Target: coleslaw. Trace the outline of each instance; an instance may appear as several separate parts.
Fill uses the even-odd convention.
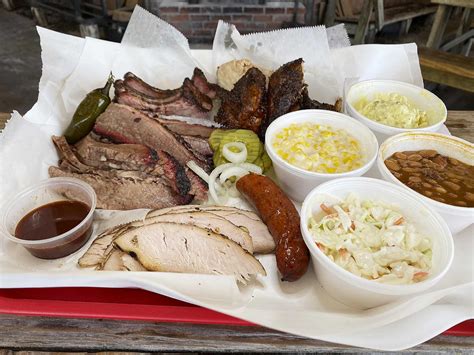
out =
[[[308,222],[310,231],[319,249],[334,262],[348,271],[354,274],[367,279],[390,284],[407,284],[419,282],[427,278],[432,265],[432,244],[430,238],[419,233],[413,224],[409,223],[403,215],[392,206],[386,205],[380,202],[369,200],[360,201],[356,194],[350,194],[343,202],[330,206],[321,203],[322,216],[311,217]]]

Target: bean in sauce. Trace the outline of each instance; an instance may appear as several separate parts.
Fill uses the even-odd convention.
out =
[[[439,154],[436,150],[420,150],[418,151],[409,151],[397,152],[385,160],[385,164],[392,174],[403,183],[412,189],[432,199],[455,206],[468,207],[474,207],[474,166],[466,164],[456,159]]]

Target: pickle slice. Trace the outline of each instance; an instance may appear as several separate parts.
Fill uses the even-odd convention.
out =
[[[260,151],[260,145],[261,143],[257,135],[253,132],[249,130],[243,130],[239,129],[237,130],[233,130],[224,135],[220,143],[220,151],[222,151],[222,148],[225,144],[233,142],[241,142],[245,144],[247,149],[247,157],[246,162],[252,163],[256,160],[259,155]]]
[[[223,138],[227,131],[226,130],[216,129],[211,133],[211,134],[208,141],[211,148],[214,152],[218,151],[220,144]]]
[[[272,162],[270,158],[264,149],[262,156],[263,165],[263,169],[264,171],[268,171],[271,167],[272,166]]]
[[[235,142],[239,142],[244,143],[247,149],[247,157],[246,162],[260,166],[265,171],[271,168],[272,163],[269,157],[265,151],[264,145],[253,131],[241,129],[224,130],[220,129],[214,130],[209,138],[209,144],[214,152],[213,161],[215,167],[229,162],[223,157],[222,152],[223,146],[228,143]]]

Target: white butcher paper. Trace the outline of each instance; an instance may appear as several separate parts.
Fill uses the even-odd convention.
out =
[[[215,68],[224,63],[233,60],[246,58],[259,67],[274,71],[284,64],[302,57],[304,61],[304,79],[307,84],[309,96],[322,102],[334,103],[338,97],[342,97],[343,77],[338,73],[331,60],[330,50],[326,28],[322,26],[302,27],[241,35],[234,25],[219,21],[213,44],[213,64]],[[341,43],[333,43],[334,47],[348,45],[348,37],[343,27],[335,27],[331,32],[331,37],[335,40],[341,38]]]
[[[92,238],[79,252],[61,259],[48,261],[34,258],[22,248],[4,238],[0,238],[0,288],[80,286],[111,287],[137,287],[205,307],[258,324],[283,331],[326,341],[381,350],[399,350],[409,348],[427,340],[465,319],[474,318],[473,302],[474,290],[472,259],[474,225],[454,236],[455,255],[452,267],[440,283],[426,292],[393,303],[368,310],[352,309],[333,300],[320,286],[310,266],[303,278],[293,283],[280,282],[273,255],[258,256],[269,274],[246,286],[240,286],[230,277],[223,276],[148,272],[102,272],[77,268],[77,261],[92,242]],[[180,85],[185,76],[189,76],[196,63],[208,72],[215,72],[212,51],[190,51],[186,39],[175,29],[139,8],[134,13],[122,45],[96,39],[82,39],[38,28],[42,49],[43,72],[39,87],[38,101],[24,117],[15,112],[0,136],[0,204],[18,191],[47,177],[47,166],[56,164],[58,157],[49,137],[53,134],[60,134],[67,125],[77,105],[87,92],[103,85],[111,69],[118,77],[130,70],[152,84],[172,87]],[[352,78],[396,78],[422,86],[415,45],[388,46],[376,45],[346,47],[333,45],[329,47],[332,64],[344,69],[344,74]],[[125,211],[95,211],[94,236],[113,225],[144,218],[146,210]],[[365,175],[380,178],[375,167]],[[170,70],[169,63],[177,63]]]

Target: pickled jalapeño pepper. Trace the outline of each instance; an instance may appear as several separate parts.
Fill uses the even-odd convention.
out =
[[[71,122],[64,134],[66,139],[69,144],[74,144],[89,133],[92,129],[98,116],[105,111],[111,100],[109,96],[109,91],[114,81],[115,80],[111,72],[104,88],[98,88],[92,91],[81,101],[74,114]]]

